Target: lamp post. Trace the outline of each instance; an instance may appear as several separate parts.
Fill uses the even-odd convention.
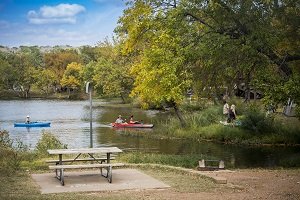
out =
[[[89,93],[90,110],[90,148],[93,148],[93,143],[92,128],[92,116],[93,118],[92,113],[92,84],[89,82],[87,82],[86,85],[86,93]]]

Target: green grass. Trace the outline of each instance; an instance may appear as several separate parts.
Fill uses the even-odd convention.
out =
[[[180,192],[187,192],[191,193],[200,192],[210,192],[219,187],[221,185],[216,185],[212,180],[206,177],[199,175],[189,173],[175,169],[171,169],[171,168],[146,165],[147,166],[143,166],[139,167],[142,171],[158,179],[171,186],[175,191]]]
[[[188,168],[194,168],[198,167],[199,155],[171,155],[161,154],[147,153],[135,152],[133,153],[123,153],[121,154],[119,159],[123,162],[128,163],[136,163],[136,164],[141,163],[148,164],[146,163],[158,164],[174,166]]]

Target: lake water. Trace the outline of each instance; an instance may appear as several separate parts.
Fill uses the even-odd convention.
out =
[[[142,120],[146,123],[151,123],[161,116],[155,111],[146,111],[134,108],[113,106],[101,106],[106,104],[105,102],[97,101],[93,103],[93,147],[110,146],[117,146],[125,151],[138,151],[168,154],[172,154],[199,155],[199,159],[206,156],[224,160],[228,166],[240,168],[257,167],[300,166],[300,147],[247,147],[243,146],[218,144],[207,142],[198,142],[187,140],[172,140],[166,139],[156,140],[145,137],[140,137],[126,136],[124,129],[114,129],[109,126],[109,123],[113,122],[119,114],[123,115],[127,120],[129,115],[133,114],[136,120]],[[55,135],[62,143],[67,144],[69,148],[90,147],[90,119],[89,101],[39,100],[0,100],[0,129],[9,131],[11,139],[19,139],[25,144],[33,149],[41,136],[43,131],[48,131]],[[30,115],[31,121],[40,121],[51,122],[51,127],[35,128],[14,127],[14,122],[24,122],[27,115]],[[140,134],[150,134],[156,131],[161,131],[154,127],[153,130],[149,129],[139,130]],[[128,131],[137,131],[135,130],[125,130]]]

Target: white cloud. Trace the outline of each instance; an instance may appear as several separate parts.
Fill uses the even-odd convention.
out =
[[[80,13],[85,11],[85,7],[82,6],[77,4],[60,4],[56,6],[44,6],[40,8],[38,12],[31,10],[27,13],[27,16],[30,24],[45,24],[68,23],[75,24],[76,22],[76,15]]]
[[[60,24],[65,23],[74,24],[76,23],[76,19],[72,17],[67,17],[69,18],[29,18],[29,22],[32,24],[38,24],[36,25],[47,24]]]
[[[76,15],[81,12],[85,11],[85,9],[83,6],[76,4],[60,4],[54,7],[48,6],[44,6],[40,8],[40,10],[42,17],[49,18],[56,17],[54,18],[61,17],[72,17]]]

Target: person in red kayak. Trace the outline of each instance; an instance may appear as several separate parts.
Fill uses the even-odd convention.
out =
[[[140,124],[140,122],[139,121],[135,121],[133,118],[133,115],[131,115],[129,123],[132,124]]]
[[[124,123],[124,120],[123,120],[121,115],[119,115],[115,122],[116,123]]]

